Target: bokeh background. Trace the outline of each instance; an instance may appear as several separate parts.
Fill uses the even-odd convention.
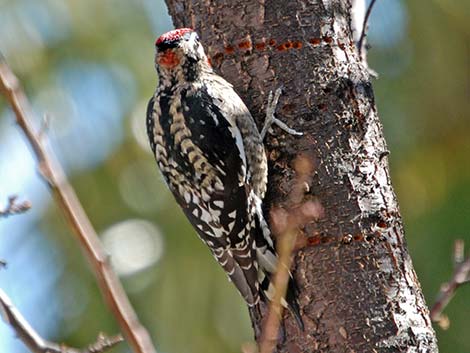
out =
[[[86,210],[103,241],[138,313],[162,353],[239,352],[241,344],[252,339],[247,312],[241,299],[192,230],[162,183],[146,140],[145,109],[157,81],[153,66],[153,45],[155,36],[173,27],[163,0],[0,0],[0,50],[24,84],[36,112],[35,125],[39,127],[44,116],[48,116],[50,144],[64,166]],[[470,1],[434,0],[426,1],[378,0],[369,23],[369,65],[381,75],[374,85],[378,108],[391,153],[390,162],[394,186],[400,202],[409,248],[428,303],[432,303],[441,283],[448,279],[452,270],[451,256],[454,239],[463,238],[470,243]],[[38,177],[34,160],[4,101],[0,97],[0,205],[5,205],[10,194],[32,201],[33,209],[25,214],[0,220],[0,258],[8,261],[8,268],[0,271],[0,285],[40,334],[49,339],[82,347],[93,341],[98,332],[117,333],[118,328],[100,296],[97,286],[77,244],[43,184]],[[461,288],[446,311],[452,322],[447,332],[437,328],[441,352],[470,353],[470,289],[470,285]],[[0,321],[0,353],[22,353],[28,351],[6,325]],[[123,343],[112,352],[128,352],[129,348]]]

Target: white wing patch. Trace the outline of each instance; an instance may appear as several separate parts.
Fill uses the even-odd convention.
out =
[[[232,135],[235,139],[237,147],[238,148],[240,157],[242,161],[242,171],[245,177],[246,177],[246,158],[244,146],[242,137],[240,131],[237,127],[232,125],[229,129]],[[243,179],[246,183],[246,178]]]

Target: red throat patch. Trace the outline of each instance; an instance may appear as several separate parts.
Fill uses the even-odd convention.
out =
[[[180,62],[179,58],[177,56],[173,50],[169,49],[157,55],[157,64],[167,69],[172,69],[177,66]]]

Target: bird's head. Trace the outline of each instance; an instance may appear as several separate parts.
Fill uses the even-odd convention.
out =
[[[170,74],[182,70],[185,76],[193,76],[199,72],[202,68],[210,68],[210,64],[202,46],[199,40],[198,34],[193,30],[189,28],[179,28],[163,34],[155,41],[156,51],[155,63],[157,70],[160,74]]]

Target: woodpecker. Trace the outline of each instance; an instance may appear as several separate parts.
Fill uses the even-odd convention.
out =
[[[148,105],[146,122],[150,145],[164,179],[177,202],[203,242],[208,246],[212,254],[228,275],[250,308],[257,306],[261,300],[266,301],[272,297],[274,288],[269,283],[278,261],[271,233],[262,212],[262,201],[267,189],[268,168],[263,139],[269,125],[274,122],[286,128],[272,115],[260,133],[249,110],[228,82],[213,71],[196,32],[189,28],[181,28],[162,34],[156,41],[155,65],[159,79],[157,88]],[[283,304],[294,314],[298,322],[302,323],[297,302],[295,283],[291,277]],[[268,106],[276,103],[279,95],[270,98]]]

